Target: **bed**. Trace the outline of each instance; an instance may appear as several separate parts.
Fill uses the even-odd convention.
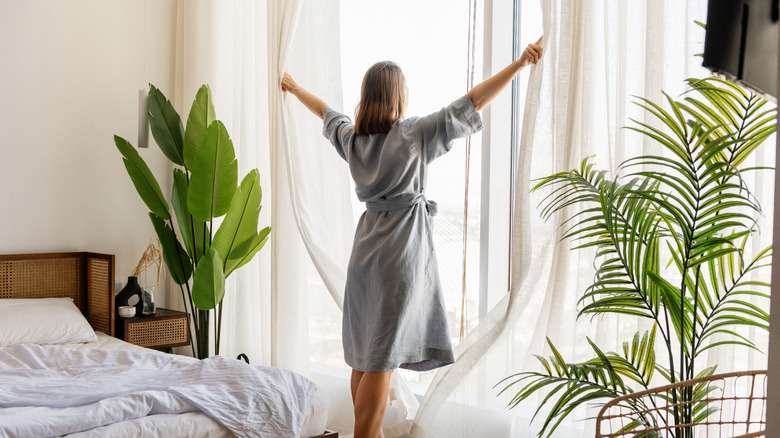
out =
[[[0,255],[0,437],[46,436],[93,437],[105,436],[226,437],[232,436],[307,437],[338,437],[325,430],[328,404],[325,393],[304,376],[282,369],[252,366],[242,361],[218,357],[201,360],[142,348],[112,337],[115,325],[114,296],[114,259],[113,255],[80,252],[39,254]]]

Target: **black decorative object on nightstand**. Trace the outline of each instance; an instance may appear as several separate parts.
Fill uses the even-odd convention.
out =
[[[117,295],[115,299],[115,307],[126,306],[134,305],[136,308],[136,315],[141,315],[143,308],[143,303],[142,299],[143,295],[143,291],[138,282],[137,276],[130,276],[125,287]],[[133,296],[137,296],[138,301],[134,304],[130,304],[129,301]],[[119,315],[117,313],[117,324],[121,323]]]

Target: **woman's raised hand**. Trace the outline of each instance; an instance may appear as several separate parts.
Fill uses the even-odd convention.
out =
[[[281,88],[283,92],[292,91],[290,92],[294,91],[297,86],[297,85],[293,79],[289,74],[285,72],[281,82]]]
[[[538,63],[542,56],[541,37],[533,44],[529,44],[521,56],[495,75],[485,80],[470,90],[468,94],[477,110],[481,110],[493,101],[504,88],[510,84],[519,71],[530,64],[534,64]]]
[[[535,44],[529,44],[522,54],[520,58],[520,67],[523,68],[531,64],[537,64],[540,59],[542,58],[543,50],[540,44],[543,37],[540,37]]]
[[[328,106],[326,103],[303,88],[298,85],[289,74],[285,72],[281,81],[281,88],[283,92],[289,92],[296,97],[311,111],[316,115],[321,118],[323,117],[323,112]]]

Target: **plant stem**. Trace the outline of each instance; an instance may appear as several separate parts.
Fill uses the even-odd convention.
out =
[[[215,323],[216,323],[215,332],[216,336],[215,349],[215,354],[219,354],[220,343],[221,335],[222,311],[223,303],[221,300],[218,305],[217,317]]]
[[[192,348],[193,357],[197,356],[196,355],[195,348],[194,342],[193,344],[192,330],[190,330],[190,311],[187,310],[187,302],[185,296],[183,285],[179,285],[181,290],[183,306],[185,307],[185,315],[187,320],[188,336],[191,348]]]
[[[198,250],[196,242],[195,227],[195,223],[194,218],[190,212],[191,231],[192,237],[192,251],[193,271],[197,267],[198,261]],[[187,180],[187,185],[189,188],[190,176],[190,172],[185,168],[185,173]],[[189,205],[186,210],[189,212]]]
[[[680,323],[681,327],[680,334],[680,379],[692,379],[693,371],[692,351],[688,350],[691,356],[686,357],[685,352],[686,335],[685,318],[686,312],[685,305],[687,273],[690,268],[691,256],[695,243],[694,238],[696,234],[698,218],[701,206],[701,187],[699,179],[700,175],[695,163],[696,161],[691,148],[691,142],[686,135],[685,149],[690,158],[690,169],[695,178],[694,182],[696,194],[694,212],[690,229],[690,236],[683,236],[686,240],[683,248],[685,253],[681,254],[683,262],[681,272],[682,277],[680,289]],[[692,402],[692,388],[685,388],[681,390],[682,402],[682,411],[684,424],[691,424],[692,406],[688,402]],[[693,332],[695,328],[696,310],[695,305],[692,316],[691,339],[690,349],[693,349]],[[698,270],[694,288],[692,293],[695,302],[698,298]],[[682,429],[683,436],[692,436],[692,429],[689,425]]]
[[[184,285],[186,286],[190,304],[190,308],[192,309],[193,319],[194,324],[196,332],[199,333],[200,323],[199,318],[196,317],[194,311],[195,307],[192,298],[192,293],[189,284],[189,279],[186,279]],[[175,230],[173,224],[172,219],[169,219],[169,223],[173,232],[175,240],[178,242],[178,238]],[[180,267],[184,273],[184,267],[183,263],[179,257]],[[186,302],[185,304],[185,312],[186,310]],[[193,278],[194,276],[194,269],[193,271]],[[196,334],[196,339],[198,335]]]
[[[696,268],[694,290],[697,292],[694,296],[694,302],[692,322],[691,338],[690,367],[688,379],[692,379],[694,377],[695,361],[696,353],[695,349],[696,341],[696,318],[698,310],[699,292],[698,294],[699,287],[699,283],[701,272],[701,263]]]
[[[196,309],[195,308],[194,304],[192,300],[192,295],[189,284],[189,281],[185,281],[185,286],[186,284],[189,299],[191,308],[192,309]],[[175,230],[173,226],[172,220],[168,219],[175,238],[178,242],[178,238]],[[199,322],[197,318],[195,320],[196,330],[199,323]],[[184,267],[182,262],[179,258],[181,266],[183,272],[184,271]],[[193,278],[194,276],[194,265],[193,267]],[[193,316],[194,314],[194,310],[193,311]]]
[[[666,346],[669,357],[670,367],[669,366],[670,383],[673,384],[677,381],[675,374],[674,356],[672,351],[671,342],[671,335],[670,338],[666,340]],[[669,324],[669,311],[667,308],[664,312],[665,323],[668,331],[670,329]],[[679,418],[677,409],[674,409],[673,412],[675,419],[675,424],[679,424]],[[673,404],[677,404],[677,391],[672,391]]]
[[[198,309],[200,323],[198,339],[199,346],[198,349],[198,358],[203,359],[207,358],[209,354],[209,326],[208,322],[209,318],[209,311],[200,309]]]
[[[204,221],[203,238],[203,243],[204,255],[206,251],[210,246],[210,239],[209,241],[209,245],[207,245],[207,241],[206,240],[207,236],[206,232],[206,228],[211,228],[212,223],[210,220],[207,227],[205,222]]]

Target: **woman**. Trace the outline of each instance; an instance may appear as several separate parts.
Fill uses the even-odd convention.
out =
[[[494,76],[477,85],[466,94],[438,112],[425,117],[404,118],[408,94],[404,76],[397,63],[379,62],[368,70],[364,78],[355,123],[300,86],[286,73],[282,80],[282,90],[295,96],[310,110],[324,121],[323,132],[349,166],[359,200],[366,202],[366,211],[359,220],[347,273],[342,331],[346,363],[352,367],[351,390],[355,411],[355,438],[384,437],[381,430],[392,372],[399,367],[423,372],[454,362],[432,237],[432,218],[436,213],[436,204],[424,197],[427,166],[435,158],[449,151],[453,140],[473,134],[483,128],[479,111],[488,105],[524,67],[538,62],[542,56],[541,39],[528,46],[520,58]]]

